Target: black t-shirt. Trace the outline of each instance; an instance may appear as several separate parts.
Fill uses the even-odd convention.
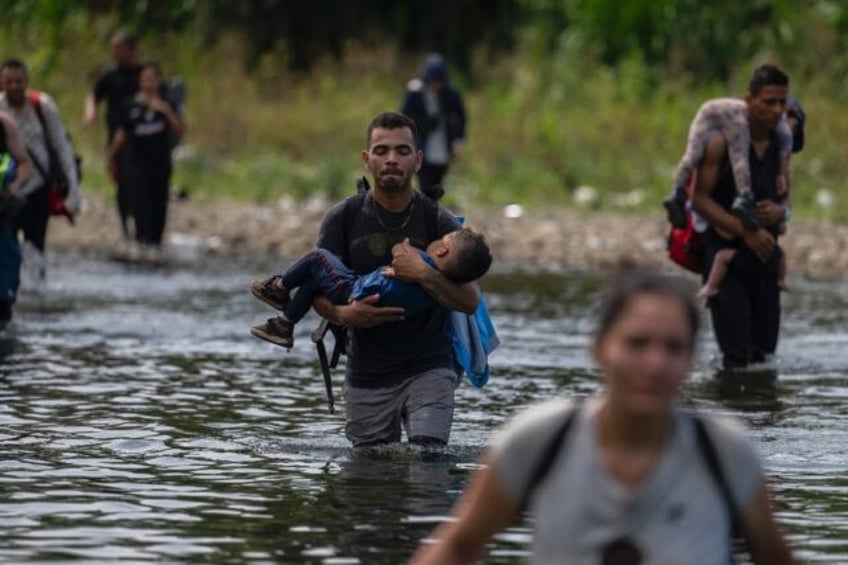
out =
[[[170,173],[171,167],[171,159],[170,126],[164,114],[150,109],[139,101],[133,101],[130,106],[124,122],[121,127],[125,132],[127,136],[126,164],[134,174],[166,175]]]
[[[461,227],[455,215],[416,191],[412,204],[405,211],[394,213],[383,208],[376,203],[370,193],[351,197],[333,207],[327,214],[321,226],[318,247],[327,249],[341,257],[347,265],[360,275],[391,263],[391,246],[408,237],[414,247],[424,250],[428,244]],[[348,342],[347,379],[352,385],[362,387],[379,387],[394,384],[427,370],[443,367],[452,368],[452,356],[445,309],[435,308],[399,322],[385,324],[372,328],[351,329]]]
[[[114,66],[103,72],[96,81],[93,92],[95,99],[99,102],[105,99],[107,107],[106,112],[106,120],[110,141],[114,135],[115,131],[124,123],[127,110],[139,88],[140,65],[133,65],[129,66]]]

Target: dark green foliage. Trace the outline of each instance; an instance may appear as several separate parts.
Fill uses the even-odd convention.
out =
[[[494,57],[511,49],[523,35],[531,34],[542,56],[555,53],[564,34],[578,35],[600,62],[612,66],[636,56],[653,70],[680,73],[693,82],[727,81],[735,62],[766,52],[793,63],[801,42],[822,43],[828,37],[834,38],[827,48],[845,48],[848,29],[848,6],[839,0],[753,0],[745,2],[705,2],[701,0],[458,0],[436,3],[413,0],[167,0],[0,0],[4,21],[14,29],[41,34],[53,48],[60,49],[62,28],[72,19],[110,17],[117,25],[146,37],[176,32],[192,27],[212,44],[225,32],[235,32],[245,39],[248,46],[246,65],[251,69],[267,52],[285,52],[290,69],[307,71],[316,60],[327,55],[340,59],[352,45],[393,45],[403,53],[443,52],[457,70],[468,72],[473,53],[479,48]],[[814,68],[816,57],[790,66]]]

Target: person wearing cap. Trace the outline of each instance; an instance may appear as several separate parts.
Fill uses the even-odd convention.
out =
[[[452,161],[460,155],[461,148],[466,136],[466,114],[461,92],[450,83],[447,67],[443,57],[439,54],[434,53],[427,56],[420,69],[418,76],[408,83],[401,111],[415,122],[418,129],[417,146],[423,149],[423,162],[418,172],[418,177],[421,191],[437,201],[443,194],[442,181]]]

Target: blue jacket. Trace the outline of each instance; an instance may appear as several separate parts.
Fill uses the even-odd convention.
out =
[[[449,324],[455,367],[458,379],[464,375],[472,385],[479,388],[485,385],[489,378],[488,356],[501,344],[489,315],[485,301],[481,295],[475,313],[471,315],[452,310],[449,317]],[[351,297],[359,300],[367,295],[380,294],[378,305],[404,307],[406,316],[411,317],[439,304],[418,284],[409,283],[383,275],[382,267],[358,278],[354,285]],[[436,267],[431,256],[419,250],[420,255],[429,265]]]
[[[450,318],[450,326],[455,366],[459,379],[464,373],[466,378],[473,386],[480,388],[488,382],[489,376],[488,356],[501,344],[489,315],[485,301],[481,295],[477,309],[472,316],[458,311],[452,311]]]
[[[403,281],[383,275],[383,266],[367,274],[360,276],[354,284],[351,297],[357,300],[370,295],[379,294],[380,298],[378,302],[378,306],[393,306],[405,308],[405,316],[411,317],[436,306],[436,302],[420,285]],[[422,251],[417,250],[426,263],[435,267],[435,263],[431,256]]]

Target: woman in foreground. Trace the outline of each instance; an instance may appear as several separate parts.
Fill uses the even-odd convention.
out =
[[[591,351],[605,383],[604,392],[579,404],[565,400],[550,401],[526,410],[505,428],[488,452],[456,508],[455,520],[441,525],[413,558],[415,565],[469,563],[481,558],[492,535],[518,520],[525,506],[534,518],[531,563],[626,565],[645,564],[726,564],[732,559],[734,527],[741,534],[755,564],[796,563],[773,517],[766,482],[756,450],[742,427],[729,419],[686,411],[678,404],[679,390],[692,366],[699,320],[691,291],[671,279],[635,274],[622,277],[605,299]]]

